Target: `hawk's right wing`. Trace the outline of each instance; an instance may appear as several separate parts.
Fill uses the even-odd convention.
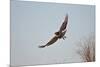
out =
[[[56,42],[58,39],[59,38],[55,36],[45,45],[39,46],[39,48],[43,48],[47,46],[49,46]]]

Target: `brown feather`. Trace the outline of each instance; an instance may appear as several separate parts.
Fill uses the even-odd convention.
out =
[[[66,15],[65,19],[60,28],[59,32],[61,32],[66,29],[68,22],[68,15]]]
[[[55,36],[45,45],[39,46],[39,48],[43,48],[47,46],[49,46],[56,42],[58,39],[59,38]]]

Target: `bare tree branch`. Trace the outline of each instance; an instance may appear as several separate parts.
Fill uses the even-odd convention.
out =
[[[80,56],[83,61],[86,62],[91,62],[95,61],[95,36],[91,36],[88,38],[83,40],[78,43],[78,46],[80,46],[77,52]]]

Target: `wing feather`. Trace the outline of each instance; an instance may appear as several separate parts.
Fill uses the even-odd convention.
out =
[[[58,39],[59,38],[55,36],[45,45],[39,46],[39,48],[44,48],[45,46],[49,46],[56,42]]]
[[[65,19],[60,28],[59,32],[61,32],[66,29],[68,22],[68,15],[66,15]]]

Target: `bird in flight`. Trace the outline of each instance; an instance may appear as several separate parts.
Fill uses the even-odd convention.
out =
[[[39,48],[43,48],[47,46],[49,46],[56,42],[58,39],[63,39],[64,41],[66,37],[65,34],[67,30],[66,28],[68,23],[68,15],[66,15],[64,20],[59,30],[60,31],[58,31],[54,33],[55,35],[47,44],[39,46]]]

